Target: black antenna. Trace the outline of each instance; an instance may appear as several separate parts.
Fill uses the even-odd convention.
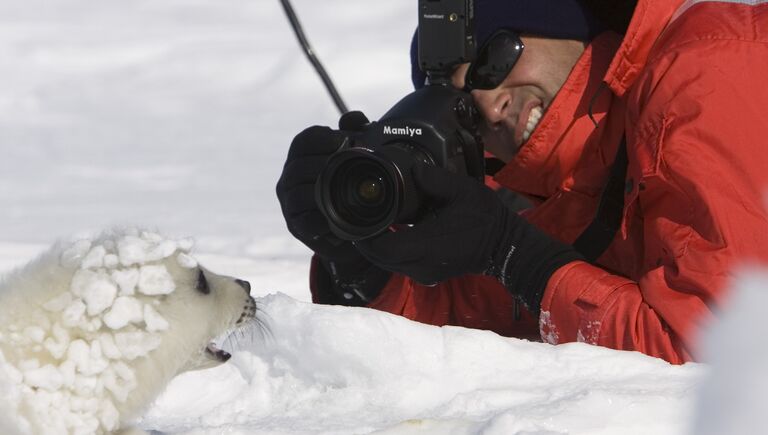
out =
[[[316,56],[307,39],[289,0],[281,0],[282,5],[298,40],[303,49],[306,56],[320,76],[327,90],[341,114],[348,113],[347,107],[339,94],[330,77]]]

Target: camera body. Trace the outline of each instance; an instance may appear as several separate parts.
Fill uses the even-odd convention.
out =
[[[418,4],[419,12],[419,29],[418,33],[419,63],[420,69],[428,74],[435,73],[449,72],[452,66],[473,61],[476,51],[476,45],[474,31],[474,0],[419,0]]]
[[[359,132],[350,132],[341,148],[330,157],[316,183],[316,202],[327,219],[332,232],[340,238],[353,241],[375,236],[395,224],[415,223],[430,206],[416,187],[411,174],[414,164],[424,164],[442,167],[460,176],[469,176],[482,182],[485,174],[482,142],[477,129],[479,116],[470,94],[452,87],[450,78],[454,66],[474,60],[475,44],[472,30],[473,0],[419,0],[419,63],[428,76],[428,85],[404,97],[376,122],[369,123]]]

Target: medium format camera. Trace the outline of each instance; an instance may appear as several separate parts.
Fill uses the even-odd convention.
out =
[[[330,157],[316,184],[316,200],[332,231],[341,239],[353,241],[375,236],[395,224],[414,223],[430,207],[414,184],[410,171],[415,164],[426,164],[441,167],[459,175],[472,177],[482,182],[484,175],[483,147],[477,129],[478,113],[469,94],[453,87],[449,79],[455,65],[474,60],[475,46],[472,22],[474,17],[473,0],[419,0],[419,65],[428,77],[426,86],[404,97],[378,121],[367,124],[361,132],[350,132],[341,148]]]

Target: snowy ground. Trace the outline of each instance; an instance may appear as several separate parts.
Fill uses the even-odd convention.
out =
[[[312,306],[306,286],[308,251],[286,233],[273,190],[291,137],[309,124],[334,124],[338,114],[299,50],[276,0],[0,0],[0,190],[0,271],[20,265],[60,237],[122,224],[142,225],[172,236],[195,236],[197,258],[210,269],[250,280],[272,331],[266,340],[243,338],[230,364],[178,377],[142,420],[142,427],[171,434],[543,434],[685,434],[694,418],[695,392],[707,368],[696,364],[674,367],[648,357],[576,344],[556,347],[502,338],[489,332],[430,327],[371,310]],[[376,118],[410,89],[407,45],[416,20],[413,0],[294,1],[308,34],[349,105]],[[697,423],[709,429],[719,401],[711,399]],[[714,382],[708,388],[710,399],[726,387]],[[745,374],[736,385],[748,385],[753,378]],[[715,369],[729,372],[727,360]],[[730,403],[737,408],[738,388]]]

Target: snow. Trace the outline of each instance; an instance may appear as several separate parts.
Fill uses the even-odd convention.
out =
[[[197,262],[193,257],[183,253],[177,254],[177,261],[179,265],[185,268],[192,269],[199,266]]]
[[[144,305],[142,316],[138,316],[130,321],[135,322],[145,321],[147,331],[152,332],[158,332],[167,330],[169,326],[168,322],[150,305]]]
[[[139,278],[139,270],[136,268],[130,268],[126,269],[120,269],[114,270],[111,274],[112,280],[116,283],[119,288],[119,294],[123,296],[129,296],[135,294],[135,289],[138,284]]]
[[[131,323],[140,323],[144,321],[144,309],[141,302],[135,298],[130,296],[119,296],[112,304],[110,309],[104,316],[104,322],[110,329],[120,329]]]
[[[74,296],[82,297],[82,301],[76,299],[75,303],[84,304],[89,316],[95,316],[111,306],[117,294],[117,286],[111,280],[108,273],[102,270],[94,271],[85,269],[77,271],[72,280],[72,285],[70,290]]]
[[[710,374],[701,385],[693,434],[708,435],[761,433],[765,431],[765,405],[768,398],[768,377],[764,371],[768,363],[768,347],[763,344],[764,337],[768,336],[768,325],[765,321],[765,308],[768,304],[768,271],[752,267],[742,271],[740,279],[735,285],[737,291],[723,311],[718,325],[709,328],[705,335],[704,356],[710,365]]]
[[[588,434],[681,434],[691,413],[691,389],[701,375],[701,365],[677,367],[637,353],[618,352],[578,343],[559,347],[506,338],[487,332],[454,327],[439,328],[420,324],[375,310],[317,306],[278,293],[258,300],[269,330],[265,340],[258,336],[244,338],[238,345],[249,350],[236,353],[228,365],[209,371],[178,376],[143,421],[146,426],[170,433],[186,433],[192,428],[226,426],[229,434],[317,433],[367,433],[377,429],[386,433],[473,434],[551,433]],[[204,399],[184,400],[203,388],[210,392]]]
[[[120,240],[117,245],[117,249],[121,265],[128,266],[156,261],[166,258],[174,253],[178,248],[178,243],[173,240],[163,240],[158,234],[143,232],[140,237],[132,236],[128,236]]]
[[[80,0],[0,2],[0,78],[0,144],[4,152],[0,164],[0,271],[19,267],[62,236],[78,240],[61,256],[61,265],[82,267],[72,291],[52,298],[44,308],[86,331],[95,331],[99,320],[116,331],[85,341],[55,323],[44,337],[34,328],[11,332],[8,339],[32,341],[66,363],[56,367],[31,361],[20,370],[7,366],[9,381],[48,390],[67,384],[81,397],[77,409],[95,411],[96,419],[76,421],[80,430],[117,424],[115,407],[94,410],[92,383],[75,372],[101,373],[105,388],[120,399],[141,382],[121,360],[149,353],[167,324],[147,303],[140,312],[131,298],[173,291],[162,269],[145,269],[144,263],[174,254],[180,267],[203,267],[249,281],[268,332],[246,335],[225,344],[234,355],[226,365],[177,377],[139,423],[145,429],[187,435],[240,434],[692,434],[757,433],[764,424],[767,352],[753,349],[751,338],[765,336],[764,326],[752,324],[762,317],[768,277],[755,272],[744,280],[723,327],[709,335],[711,365],[674,366],[636,353],[614,351],[578,343],[555,346],[500,337],[487,331],[431,327],[372,310],[310,305],[307,284],[309,251],[287,234],[273,190],[292,136],[310,124],[334,125],[338,116],[320,82],[299,51],[276,0],[104,0],[97,3]],[[410,89],[407,46],[416,20],[413,1],[293,0],[305,30],[349,106],[377,118]],[[154,230],[134,233],[114,244],[80,237],[110,227],[137,225]],[[67,410],[53,394],[41,396],[53,430],[66,421]],[[21,399],[18,392],[0,382],[0,408],[13,411]],[[17,431],[0,411],[0,433],[14,435]],[[145,331],[122,331],[141,322]]]
[[[161,265],[146,265],[139,268],[138,289],[140,293],[147,295],[158,295],[169,294],[175,290],[175,284],[172,277],[167,270],[165,266]]]

